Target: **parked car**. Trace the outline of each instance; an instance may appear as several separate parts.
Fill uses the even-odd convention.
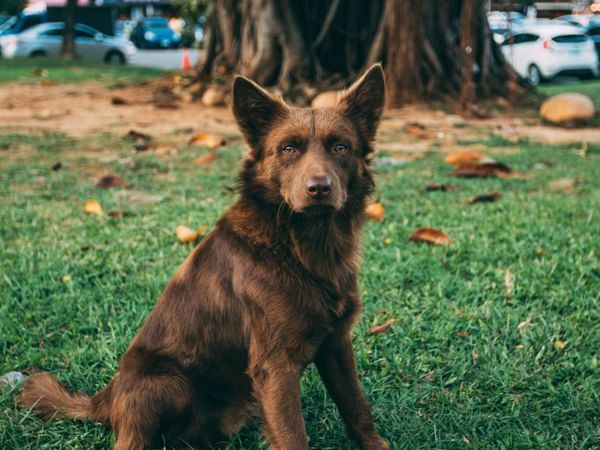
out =
[[[600,16],[591,14],[584,14],[580,15],[571,15],[558,17],[557,20],[565,21],[582,28],[590,37],[594,42],[598,57],[600,60]]]
[[[583,75],[599,76],[598,60],[592,39],[583,32],[581,28],[568,24],[562,24],[555,21],[537,21],[528,23],[524,23],[512,30],[512,34],[502,44],[502,50],[505,57],[520,76],[527,78],[532,85],[536,85],[545,80],[560,74]]]
[[[0,41],[3,57],[10,58],[19,57],[58,56],[60,52],[64,27],[64,23],[58,22],[53,22],[35,26],[15,35],[1,36]],[[133,44],[129,41],[119,38],[110,37],[89,26],[81,24],[75,24],[75,49],[79,57],[90,60],[103,61],[109,63],[126,63],[136,50]]]
[[[133,29],[131,36],[132,42],[139,48],[179,48],[181,41],[181,37],[174,30],[170,28],[167,19],[160,17],[149,17],[140,20]]]

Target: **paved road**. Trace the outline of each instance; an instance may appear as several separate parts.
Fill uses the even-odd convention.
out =
[[[183,50],[179,49],[174,50],[138,50],[137,52],[132,58],[130,62],[134,65],[144,67],[166,69],[180,69],[181,65]],[[197,62],[199,55],[199,50],[189,50],[192,65]]]

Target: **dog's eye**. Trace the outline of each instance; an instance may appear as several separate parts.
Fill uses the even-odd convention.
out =
[[[296,152],[297,150],[295,146],[291,144],[287,144],[282,148],[282,152],[288,154],[292,154]]]
[[[339,143],[335,145],[334,150],[337,153],[346,153],[348,149],[348,148],[346,145]]]

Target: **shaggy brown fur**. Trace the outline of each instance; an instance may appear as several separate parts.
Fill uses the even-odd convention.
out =
[[[241,428],[248,418],[261,413],[271,448],[282,450],[307,450],[308,446],[301,410],[300,379],[303,369],[313,361],[336,404],[351,436],[363,450],[389,449],[373,425],[369,406],[360,388],[351,343],[351,327],[359,315],[360,303],[357,276],[363,209],[373,184],[367,161],[384,104],[384,80],[381,66],[375,65],[348,91],[335,109],[292,109],[246,78],[237,77],[233,85],[235,117],[251,149],[241,172],[241,198],[227,211],[210,234],[194,249],[174,276],[120,362],[116,375],[106,388],[94,397],[70,394],[51,374],[43,373],[27,380],[20,401],[47,419],[57,415],[109,423],[116,434],[115,450],[128,450],[160,446],[164,440],[175,446],[190,444],[197,448],[210,448]]]

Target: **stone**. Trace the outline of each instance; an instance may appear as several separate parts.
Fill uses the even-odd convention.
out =
[[[583,121],[594,118],[595,114],[594,104],[590,98],[582,94],[576,93],[565,93],[550,97],[541,105],[539,113],[541,117],[550,122],[557,123],[565,123],[579,121]]]

